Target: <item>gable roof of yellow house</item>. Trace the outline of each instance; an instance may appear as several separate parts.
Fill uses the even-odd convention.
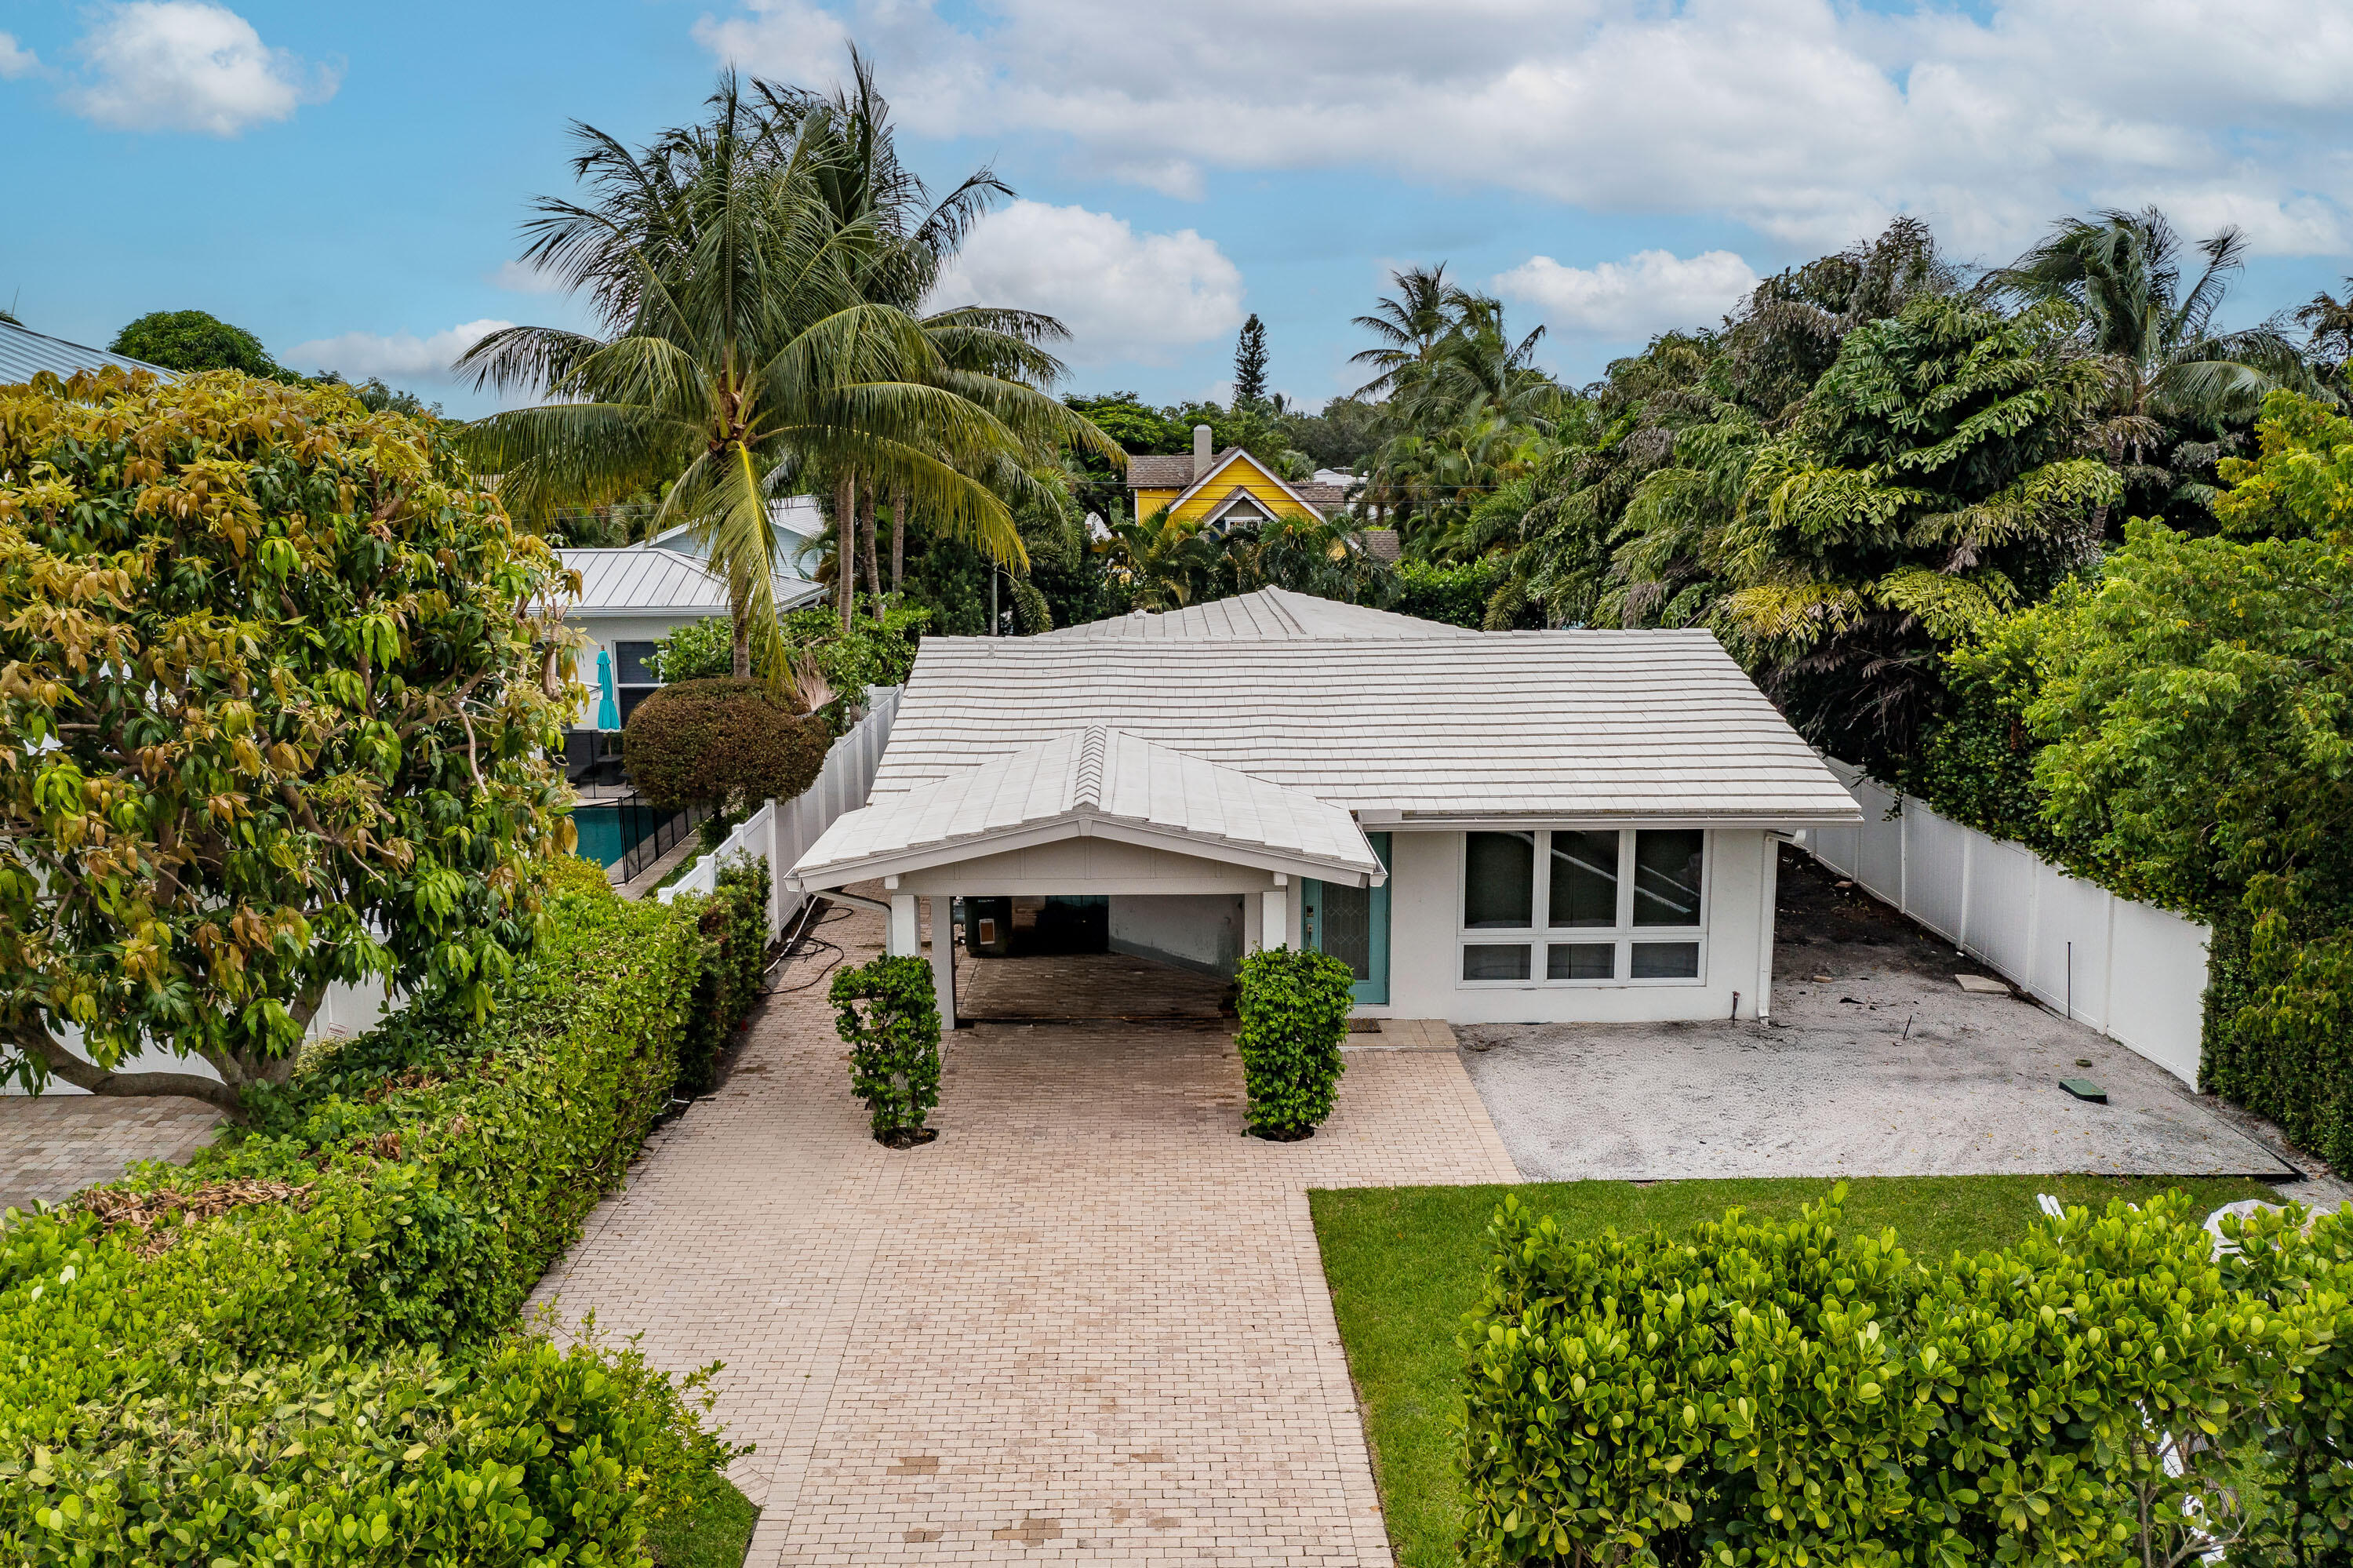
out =
[[[1208,426],[1196,426],[1191,454],[1135,456],[1129,459],[1127,482],[1133,495],[1134,517],[1143,520],[1166,508],[1171,521],[1219,528],[1243,523],[1255,524],[1280,516],[1320,522],[1345,509],[1345,492],[1338,485],[1284,481],[1239,445],[1213,454]]]

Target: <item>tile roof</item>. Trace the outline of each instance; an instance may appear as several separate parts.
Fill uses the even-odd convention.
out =
[[[922,789],[1011,754],[1095,726],[1116,730],[1381,820],[1561,817],[1797,825],[1859,821],[1852,798],[1706,630],[1566,630],[1444,636],[1268,639],[927,638],[923,642],[873,787],[875,799]]]
[[[791,875],[802,885],[824,886],[960,858],[977,842],[1019,834],[1028,843],[1079,836],[1110,837],[1249,863],[1256,862],[1362,885],[1380,878],[1382,867],[1347,810],[1204,759],[1165,749],[1131,734],[1097,726],[1071,731],[1004,754],[923,788],[872,796],[870,805],[838,818],[796,863]]]
[[[1169,455],[1135,455],[1129,457],[1126,482],[1130,489],[1189,489],[1196,482],[1191,453]],[[1345,487],[1324,482],[1284,481],[1303,500],[1322,510],[1345,505]],[[1224,461],[1238,449],[1229,446],[1213,454],[1211,467]]]
[[[1130,455],[1127,465],[1127,483],[1130,488],[1187,488],[1194,482],[1193,456],[1188,452],[1173,455]]]
[[[566,548],[556,553],[564,565],[580,572],[584,585],[575,609],[583,613],[668,613],[709,615],[728,613],[729,599],[725,583],[693,557],[678,551],[645,545],[611,548]],[[784,573],[775,577],[775,589],[780,608],[798,604],[824,591],[819,586]]]
[[[0,322],[0,384],[27,383],[35,374],[47,370],[67,378],[79,371],[113,366],[134,370],[147,370],[168,379],[176,373],[143,361],[85,346]]]
[[[1395,528],[1372,528],[1362,531],[1361,537],[1367,555],[1377,560],[1394,564],[1401,558],[1401,540]]]
[[[1428,637],[1457,639],[1479,637],[1480,633],[1443,623],[1271,588],[1162,613],[1138,612],[1061,629],[1042,635],[1052,640],[1271,640]]]

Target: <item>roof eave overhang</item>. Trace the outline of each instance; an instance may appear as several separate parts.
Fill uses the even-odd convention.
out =
[[[1347,886],[1380,886],[1388,877],[1366,845],[1367,866],[1090,812],[1073,812],[1015,826],[802,870],[797,864],[783,880],[788,891],[822,892],[856,882],[912,873],[1075,838],[1092,837],[1287,875],[1306,876]]]
[[[1776,831],[1859,825],[1865,820],[1859,807],[1852,807],[1842,811],[1831,807],[1817,810],[1778,809],[1753,811],[1722,810],[1704,812],[1667,810],[1652,812],[1608,811],[1584,812],[1546,810],[1514,813],[1433,811],[1363,809],[1356,813],[1362,826],[1377,829],[1419,828],[1469,831],[1538,828],[1557,823],[1583,828],[1637,827],[1732,828]]]

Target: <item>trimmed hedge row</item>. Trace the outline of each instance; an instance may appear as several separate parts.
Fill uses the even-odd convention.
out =
[[[737,1022],[766,928],[764,877],[733,877],[716,897],[667,906],[623,902],[582,861],[552,872],[546,931],[533,955],[499,982],[486,1019],[419,1003],[367,1035],[320,1048],[287,1089],[252,1100],[249,1119],[184,1166],[152,1165],[61,1210],[13,1218],[0,1233],[0,1558],[28,1563],[545,1561],[636,1563],[647,1521],[696,1491],[731,1452],[702,1427],[681,1390],[636,1361],[512,1332],[522,1300],[623,1171],[671,1094],[682,1054]]]
[[[1478,1563],[1768,1565],[2166,1563],[2222,1546],[2241,1563],[2341,1562],[2353,1542],[2353,1214],[2328,1217],[2303,1236],[2277,1213],[2228,1227],[2242,1250],[2221,1258],[2178,1194],[2140,1210],[2117,1202],[2098,1219],[2076,1209],[2010,1250],[1926,1266],[1906,1257],[1893,1233],[1856,1236],[1841,1226],[1842,1189],[1788,1225],[1746,1222],[1736,1211],[1692,1233],[1573,1239],[1511,1198],[1496,1214],[1484,1298],[1466,1320],[1466,1559]]]

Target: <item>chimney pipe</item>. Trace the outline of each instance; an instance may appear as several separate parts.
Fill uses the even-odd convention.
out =
[[[1197,424],[1193,429],[1193,479],[1197,483],[1208,472],[1212,460],[1212,431],[1208,424]]]

